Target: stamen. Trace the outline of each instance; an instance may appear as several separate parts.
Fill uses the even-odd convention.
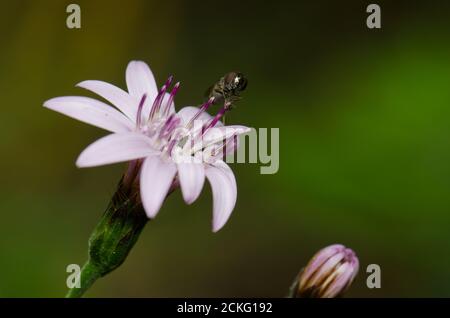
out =
[[[142,111],[146,98],[146,96],[148,95],[144,94],[143,95],[138,106],[138,108],[136,120],[136,127],[139,128],[140,128],[141,123],[142,119]]]
[[[153,118],[156,111],[156,108],[158,104],[160,99],[161,99],[162,93],[165,92],[166,88],[164,84],[163,86],[156,97],[152,105],[151,111],[150,112],[149,119],[151,119]]]
[[[179,124],[180,120],[180,119],[173,114],[171,115],[170,115],[166,122],[164,124],[160,132],[159,137],[159,138],[163,138],[169,136]]]
[[[173,79],[173,76],[169,76],[169,77],[158,93],[158,94],[154,101],[149,117],[150,119],[154,118],[154,116],[159,110],[162,102],[164,98],[164,96],[168,86],[170,85]]]
[[[186,137],[183,132],[183,129],[176,130],[174,129],[178,127],[179,127],[180,119],[179,117],[176,117],[176,124],[174,124],[174,126],[172,130],[175,130],[174,132],[172,131],[171,130],[171,135],[169,138],[169,144],[167,148],[167,152],[170,156],[171,155],[173,148],[179,143]]]
[[[170,86],[170,85],[173,80],[173,75],[170,75],[168,79],[166,81],[164,85],[165,86],[167,87]]]
[[[163,126],[160,132],[159,137],[161,138],[165,133],[168,127],[171,123],[174,117],[174,115],[171,115],[166,121]]]
[[[174,147],[178,141],[178,139],[174,139],[172,140],[171,140],[169,144],[167,149],[168,149],[167,151],[170,157],[172,152],[172,151]]]
[[[215,126],[220,119],[229,109],[230,103],[226,103],[225,102],[224,107],[222,107],[216,115],[210,122],[208,125],[203,126],[202,130],[202,134],[203,134],[209,129]]]
[[[186,126],[186,128],[190,129],[192,126],[195,120],[205,111],[214,103],[215,97],[211,97],[210,99],[201,106],[199,110],[190,120]]]
[[[165,108],[162,113],[166,116],[169,114],[171,104],[173,103],[174,98],[177,93],[178,90],[180,86],[180,82],[177,82],[174,86],[170,94],[169,100],[165,106]]]

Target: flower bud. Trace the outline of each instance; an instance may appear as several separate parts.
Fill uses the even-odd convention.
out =
[[[139,194],[139,171],[141,164],[140,160],[130,161],[126,172],[120,181],[114,194],[109,204],[89,239],[89,256],[88,260],[82,269],[80,279],[80,288],[71,288],[66,297],[71,298],[81,297],[96,280],[106,275],[117,268],[124,262],[137,240],[143,228],[149,220],[143,208]],[[174,180],[167,196],[179,186],[178,180]]]
[[[297,283],[295,294],[296,297],[305,298],[333,298],[341,296],[348,288],[351,284],[357,273],[359,268],[359,261],[355,254],[351,249],[339,244],[335,244],[324,248],[315,254],[308,264],[300,274]]]
[[[72,298],[81,297],[84,293],[97,279],[106,275],[121,265],[124,261],[136,242],[143,228],[148,221],[147,217],[132,184],[128,185],[124,183],[125,176],[119,183],[118,187],[100,221],[91,235],[89,242],[89,259],[83,267],[81,274],[80,281],[81,288],[74,288],[70,289],[66,297]]]

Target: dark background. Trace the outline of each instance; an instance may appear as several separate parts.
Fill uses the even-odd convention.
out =
[[[242,102],[226,121],[250,126],[280,129],[280,171],[274,175],[260,175],[258,164],[234,164],[238,187],[238,203],[228,224],[217,234],[211,233],[211,192],[207,186],[198,201],[190,207],[184,204],[179,191],[168,199],[157,218],[149,223],[124,265],[100,281],[86,294],[92,297],[145,297],[284,296],[294,276],[317,250],[331,243],[343,243],[356,251],[362,268],[347,297],[442,297],[450,295],[450,140],[450,7],[443,1],[377,1],[382,11],[382,29],[373,31],[366,27],[366,6],[371,2],[361,1],[115,1],[76,1],[81,7],[82,29],[72,31],[65,26],[67,1],[1,1],[0,26],[0,85],[2,114],[0,128],[1,167],[0,214],[0,297],[61,297],[66,293],[66,266],[73,263],[82,264],[86,258],[88,236],[99,219],[125,166],[115,165],[91,169],[76,169],[74,162],[81,150],[105,132],[42,108],[44,100],[63,95],[90,95],[73,85],[85,79],[101,79],[125,88],[124,74],[127,63],[134,58],[148,62],[160,84],[171,74],[183,83],[176,101],[177,107],[200,104],[205,89],[226,72],[240,69],[250,80]],[[382,272],[382,289],[370,290],[365,286],[367,264],[380,264]]]

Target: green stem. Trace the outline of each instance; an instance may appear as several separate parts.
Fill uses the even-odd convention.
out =
[[[80,288],[74,288],[70,289],[66,297],[71,298],[82,297],[85,292],[90,288],[97,279],[106,275],[118,267],[123,263],[136,242],[143,228],[148,221],[148,219],[138,197],[136,190],[125,185],[121,179],[116,191],[111,200],[107,208],[90,237],[89,242],[89,255],[88,260],[81,270],[80,284]]]
[[[82,297],[85,292],[90,288],[97,279],[101,277],[100,270],[89,261],[88,260],[81,270],[80,279],[80,288],[75,287],[69,290],[65,298],[78,298]]]
[[[136,179],[139,175],[140,161],[131,162],[127,172],[119,183],[117,189],[99,222],[90,237],[89,241],[88,260],[81,270],[80,283],[80,288],[71,288],[65,297],[70,298],[82,297],[86,291],[90,288],[97,279],[106,275],[114,270],[122,264],[135,244],[142,230],[149,220],[146,215],[139,197],[139,188]],[[168,195],[178,187],[178,183],[174,181]]]

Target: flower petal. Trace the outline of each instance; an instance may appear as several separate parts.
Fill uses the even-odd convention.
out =
[[[248,127],[239,125],[229,125],[231,126],[214,127],[207,130],[203,137],[203,147],[207,147],[212,144],[228,140],[230,138],[236,135],[237,136],[248,132],[251,130]]]
[[[237,136],[233,136],[229,138],[228,138],[226,142],[225,155],[224,153],[225,157],[227,155],[233,154],[238,149],[239,149],[240,144],[239,137]]]
[[[322,296],[324,298],[334,298],[341,293],[345,291],[352,282],[352,277],[354,273],[353,269],[350,263],[344,263],[336,269],[336,272],[334,279],[332,280]]]
[[[47,100],[44,104],[45,107],[61,113],[81,121],[116,133],[123,132],[128,132],[134,129],[134,124],[124,115],[107,104],[91,98],[78,96],[68,96],[64,97],[58,97]]]
[[[141,197],[142,203],[148,217],[153,219],[159,211],[166,197],[175,176],[177,170],[175,164],[171,162],[165,162],[158,156],[152,156],[145,159],[141,169],[140,183]]]
[[[205,169],[202,163],[193,162],[194,158],[189,156],[184,162],[177,162],[178,173],[182,194],[184,199],[187,204],[191,204],[197,199],[201,192],[204,184],[205,176]],[[191,162],[188,161],[191,160]]]
[[[133,97],[123,90],[113,85],[106,82],[95,80],[88,80],[77,84],[76,86],[89,90],[104,98],[116,107],[129,118],[134,122],[136,121],[136,116],[139,100]]]
[[[321,250],[315,254],[306,267],[301,275],[301,279],[300,284],[305,285],[308,280],[316,273],[321,266],[333,256],[339,253],[345,249],[344,245],[339,244],[335,244],[326,247]]]
[[[129,94],[140,100],[144,94],[147,94],[147,99],[151,104],[157,95],[158,91],[155,79],[150,69],[147,64],[141,61],[131,61],[128,65],[126,71],[126,81],[128,89]]]
[[[338,253],[332,256],[321,265],[316,272],[315,271],[311,277],[310,276],[309,282],[310,286],[313,286],[317,284],[320,279],[332,272],[333,268],[339,264],[345,256],[343,253]]]
[[[234,154],[239,147],[240,144],[238,136],[231,136],[221,143],[217,143],[210,145],[203,150],[205,160],[214,162],[215,160],[223,158],[229,155]]]
[[[192,106],[188,106],[183,108],[177,113],[182,120],[184,124],[186,124],[198,113],[200,109],[197,107]],[[201,120],[204,124],[213,118],[210,114],[206,112],[202,112],[198,118],[198,120]],[[223,125],[220,121],[219,123],[218,121],[217,126],[221,126]]]
[[[89,167],[121,162],[142,158],[150,155],[160,153],[151,147],[151,142],[149,138],[141,134],[131,132],[129,133],[111,134],[96,141],[87,147],[80,155],[77,160],[76,165],[79,167]]]
[[[237,196],[237,190],[236,181],[233,173],[229,166],[225,162],[218,160],[213,165],[207,166],[206,171],[205,169],[206,176],[211,185],[213,196],[213,232],[216,232],[222,228],[229,218],[236,202]]]
[[[233,125],[229,126],[215,127],[211,128],[204,134],[202,138],[195,138],[198,134],[194,131],[190,131],[189,138],[194,138],[195,142],[192,145],[188,143],[185,144],[185,147],[192,147],[192,152],[196,152],[202,149],[206,149],[211,150],[217,146],[222,148],[227,142],[228,144],[227,153],[234,152],[234,144],[233,137],[242,134],[249,132],[251,129],[245,126]]]

